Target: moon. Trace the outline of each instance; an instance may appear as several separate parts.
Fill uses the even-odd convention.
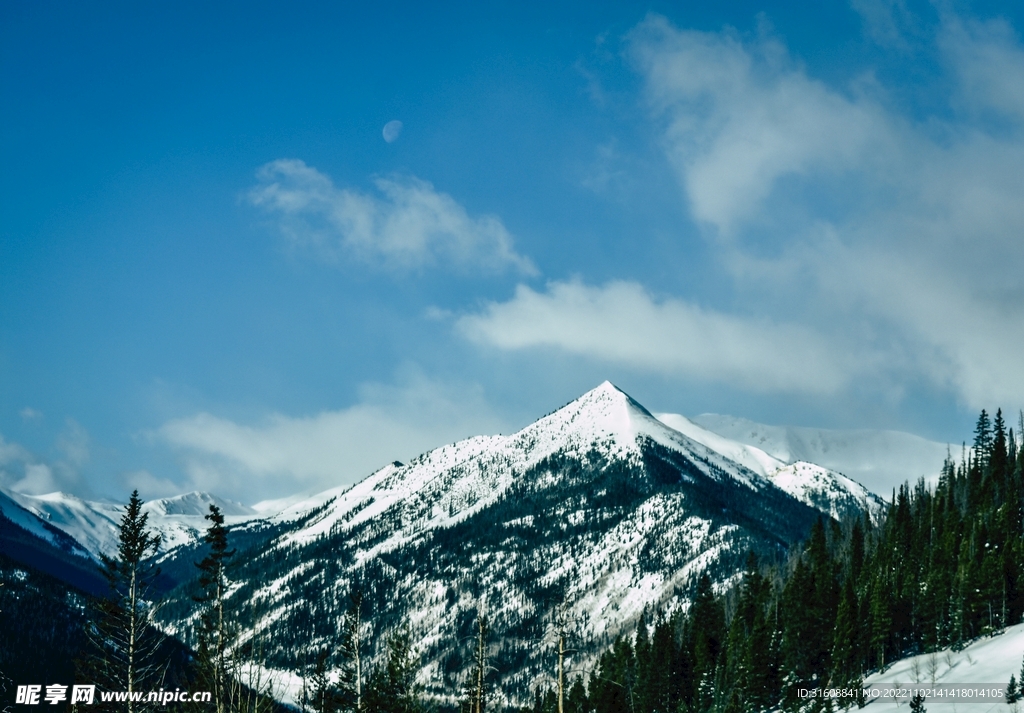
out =
[[[403,123],[398,120],[392,120],[385,124],[382,133],[384,140],[388,143],[392,143],[398,139],[403,127]]]

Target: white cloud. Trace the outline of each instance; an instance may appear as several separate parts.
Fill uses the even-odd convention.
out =
[[[37,422],[42,420],[43,416],[42,412],[30,407],[24,407],[18,412],[23,421],[28,422]]]
[[[2,435],[0,435],[0,467],[4,467],[17,462],[22,461],[31,460],[31,455],[29,451],[20,445],[16,443],[6,441]]]
[[[862,18],[867,33],[874,41],[883,46],[904,50],[910,49],[906,36],[914,28],[914,19],[906,6],[905,0],[851,0],[851,6]]]
[[[959,81],[964,100],[960,108],[972,113],[988,110],[1006,114],[1018,120],[1024,119],[1024,57],[1019,39],[1011,26],[1004,20],[992,20],[985,22],[949,16],[944,23],[939,38],[939,43]]]
[[[532,262],[515,252],[512,237],[498,217],[492,215],[470,216],[464,207],[447,194],[438,191],[429,183],[414,177],[376,178],[377,195],[335,186],[329,177],[299,160],[283,159],[266,164],[256,173],[259,183],[247,194],[251,203],[262,208],[277,219],[280,229],[293,244],[314,248],[324,259],[333,260],[348,256],[392,269],[405,270],[436,266],[493,272],[509,269],[527,274],[535,272]]]
[[[802,327],[712,312],[678,299],[654,300],[640,285],[630,282],[613,282],[598,288],[575,282],[550,283],[545,294],[520,285],[513,299],[504,303],[491,303],[479,314],[461,317],[456,328],[475,341],[508,350],[552,346],[567,352],[652,371],[701,379],[712,379],[757,392],[781,391],[826,394],[837,392],[855,374],[868,364]]]
[[[1024,372],[1019,367],[1024,340],[1024,174],[1024,49],[1005,22],[978,23],[947,16],[933,42],[953,71],[955,90],[945,98],[949,112],[915,118],[885,104],[885,89],[871,94],[830,86],[813,78],[770,36],[745,43],[729,32],[707,33],[675,29],[661,17],[650,17],[629,38],[632,55],[645,80],[654,117],[663,122],[665,152],[675,168],[693,216],[706,227],[720,258],[736,279],[738,300],[801,322],[807,330],[835,340],[888,345],[875,374],[926,379],[973,407],[1024,401]]]
[[[36,495],[57,491],[74,492],[82,485],[79,470],[89,459],[89,436],[83,427],[72,419],[68,419],[65,430],[58,435],[54,446],[65,457],[54,460],[42,458],[19,444],[7,441],[0,434],[0,485],[16,492]]]
[[[659,115],[668,121],[665,129],[667,153],[680,174],[694,216],[728,235],[744,223],[758,218],[761,206],[780,179],[789,176],[812,176],[820,171],[841,172],[860,165],[867,154],[886,150],[889,137],[880,110],[868,101],[853,101],[810,78],[787,58],[784,48],[770,39],[748,48],[729,34],[676,30],[663,18],[654,16],[639,26],[631,35],[632,55],[647,81],[649,98]]]
[[[479,388],[438,383],[415,372],[406,376],[400,386],[366,385],[360,391],[360,402],[348,408],[302,417],[275,414],[256,424],[242,424],[207,413],[170,421],[159,428],[155,436],[181,453],[189,480],[187,487],[210,491],[246,502],[289,495],[301,490],[316,491],[357,481],[393,460],[405,460],[437,446],[483,432],[501,430],[501,424],[488,407]]]
[[[25,464],[23,477],[11,485],[11,489],[16,492],[30,494],[45,494],[60,490],[53,471],[48,465],[40,463]]]
[[[137,470],[125,473],[121,477],[121,481],[127,491],[138,490],[144,500],[156,499],[176,496],[183,492],[181,485],[169,479],[158,477],[145,470]]]

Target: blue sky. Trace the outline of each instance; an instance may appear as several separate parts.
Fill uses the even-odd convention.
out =
[[[1018,411],[1024,394],[1024,48],[1019,5],[854,0],[848,3],[615,3],[390,5],[217,3],[139,4],[2,3],[0,14],[0,483],[29,493],[58,489],[116,499],[135,486],[148,498],[200,487],[248,502],[355,480],[382,463],[472,434],[514,430],[609,378],[655,411],[728,413],[768,423],[898,429],[959,443],[981,407]]]

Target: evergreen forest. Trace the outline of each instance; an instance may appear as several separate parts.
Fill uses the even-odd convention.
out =
[[[922,481],[894,492],[882,523],[875,528],[866,517],[846,522],[816,522],[808,539],[783,563],[765,565],[750,557],[739,587],[717,595],[706,575],[697,582],[689,611],[650,613],[632,637],[622,637],[602,655],[595,671],[581,673],[560,693],[553,687],[536,691],[533,713],[651,713],[669,711],[736,713],[775,710],[829,710],[831,703],[801,701],[796,695],[800,687],[858,687],[864,676],[902,657],[948,648],[959,649],[977,637],[993,634],[1024,619],[1024,450],[998,410],[994,419],[984,410],[977,420],[972,449],[965,448],[958,463],[948,457],[934,488]]]

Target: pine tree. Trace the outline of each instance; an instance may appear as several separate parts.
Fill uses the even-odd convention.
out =
[[[976,459],[980,459],[983,462],[987,462],[987,457],[991,449],[993,436],[990,419],[986,410],[982,409],[975,427],[974,452]]]
[[[582,680],[581,676],[577,675],[574,679],[572,685],[569,689],[566,704],[566,713],[587,713],[590,709],[587,693]]]
[[[224,713],[228,709],[230,688],[227,656],[230,643],[233,638],[233,631],[225,616],[225,600],[227,584],[225,573],[225,568],[235,550],[228,550],[227,531],[224,525],[224,517],[217,505],[211,504],[205,518],[211,522],[204,539],[210,550],[207,556],[196,565],[200,572],[199,583],[202,593],[193,599],[205,606],[201,619],[197,644],[198,661],[202,683],[210,688],[217,713]]]
[[[158,688],[162,673],[157,654],[162,638],[150,621],[154,606],[146,599],[152,595],[152,585],[159,572],[152,561],[161,540],[148,529],[148,514],[142,511],[143,503],[136,490],[132,494],[120,522],[117,557],[102,555],[103,571],[109,585],[109,594],[95,603],[88,628],[91,650],[85,660],[85,677],[97,683],[102,689],[132,692]],[[127,713],[135,713],[146,708],[145,703],[133,702],[129,696]]]
[[[486,640],[489,630],[485,616],[478,615],[477,621],[478,629],[474,651],[474,662],[465,688],[466,698],[466,708],[469,713],[485,713],[490,695],[490,687],[487,680],[488,668],[486,650]]]
[[[1015,703],[1021,699],[1021,691],[1015,676],[1012,673],[1006,689],[1005,695],[1005,699],[1008,704]]]
[[[832,654],[832,667],[831,684],[841,688],[860,686],[860,664],[857,647],[859,623],[858,619],[858,605],[852,582],[848,578],[844,583],[836,618]]]
[[[312,709],[318,713],[337,713],[340,709],[341,700],[338,691],[332,682],[331,677],[327,671],[327,665],[328,653],[327,649],[323,649],[318,655],[312,678]]]
[[[757,557],[752,551],[748,556],[744,576],[739,590],[736,610],[731,621],[726,642],[725,662],[723,675],[719,676],[719,686],[728,692],[727,708],[742,704],[746,710],[765,710],[778,700],[773,673],[777,668],[774,653],[772,631],[764,616],[771,584],[759,573]],[[670,705],[657,706],[656,710],[669,710]]]
[[[684,635],[692,664],[692,675],[691,708],[696,711],[710,711],[714,703],[716,672],[725,639],[724,613],[722,603],[714,594],[710,577],[705,573],[699,578],[692,606],[687,621],[687,631]]]
[[[880,667],[884,669],[887,659],[888,644],[891,633],[892,623],[890,591],[884,577],[881,573],[876,573],[870,595],[870,641],[875,663]]]
[[[675,686],[673,680],[675,665],[679,657],[676,648],[674,626],[670,619],[661,617],[655,625],[651,643],[651,654],[647,664],[648,672],[644,675],[646,690],[641,689],[640,694],[646,698],[647,709],[657,711],[669,711],[675,708],[673,704]]]
[[[339,651],[341,662],[338,689],[340,710],[358,713],[363,709],[363,692],[362,649],[360,631],[361,622],[362,594],[358,588],[350,594],[350,605],[342,620],[342,633]]]
[[[610,649],[600,657],[596,670],[592,672],[589,683],[590,701],[596,713],[618,713],[622,711],[636,711],[635,703],[636,659],[629,639],[620,635]],[[553,713],[557,712],[557,696],[552,692],[552,705],[549,710]],[[690,694],[687,690],[684,694],[688,699]],[[688,678],[686,684],[692,684]]]
[[[997,411],[993,426],[993,436],[988,463],[993,477],[997,478],[1000,484],[1007,474],[1008,460],[1008,438],[1004,420],[1000,407]]]
[[[916,694],[911,700],[910,705],[910,711],[913,713],[926,713],[926,709],[924,703],[924,696],[920,694]]]
[[[419,709],[419,690],[415,680],[417,662],[410,640],[408,626],[403,624],[388,637],[386,663],[376,670],[371,678],[367,693],[367,709],[376,713],[416,713]]]

